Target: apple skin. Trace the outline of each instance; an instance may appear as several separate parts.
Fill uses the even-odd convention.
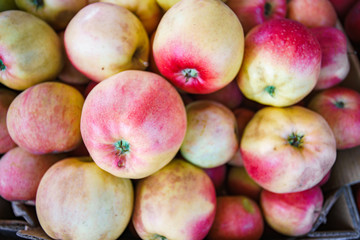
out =
[[[132,12],[139,18],[146,30],[149,35],[151,35],[157,27],[159,23],[163,13],[160,7],[157,3],[156,0],[100,0],[100,2],[107,2],[122,6],[128,9]]]
[[[56,30],[64,30],[70,21],[75,15],[78,11],[87,5],[87,0],[44,0],[40,1],[28,0],[15,0],[17,7],[22,10],[30,13],[36,16],[45,21]]]
[[[8,109],[11,103],[15,98],[18,94],[16,92],[5,88],[0,88],[0,154],[4,154],[5,153],[16,146],[16,144],[12,139],[9,134],[7,127],[6,120]]]
[[[354,90],[347,88],[339,86],[324,90],[319,92],[310,99],[307,107],[318,113],[327,121],[335,136],[337,149],[346,149],[355,147],[360,145],[360,97],[360,93]]]
[[[249,32],[253,27],[262,23],[270,19],[285,18],[286,16],[287,7],[286,0],[240,0],[242,1],[236,0],[227,0],[226,3],[235,13],[239,19],[243,27],[245,34]]]
[[[301,191],[308,189],[318,184],[331,168],[335,162],[336,156],[336,141],[333,133],[330,127],[324,118],[319,114],[306,108],[298,106],[284,108],[268,107],[264,108],[255,113],[255,114],[246,127],[240,143],[240,149],[246,171],[252,179],[265,189],[277,193],[285,193]]]
[[[59,160],[64,158],[64,154],[46,154],[38,155],[32,154],[19,147],[15,147],[2,156],[0,162],[0,195],[5,199],[9,201],[31,201],[35,199],[38,186],[42,177],[51,166]]]
[[[287,18],[297,21],[309,28],[318,27],[334,27],[336,23],[337,19],[337,15],[335,10],[332,4],[329,0],[319,0],[315,1],[311,0],[290,0],[287,5]]]
[[[337,14],[341,21],[342,20],[343,20],[345,16],[346,16],[348,12],[357,1],[358,0],[330,0]]]
[[[187,127],[186,134],[180,149],[180,152],[183,157],[190,162],[202,168],[212,168],[227,163],[239,148],[239,142],[237,134],[237,125],[235,117],[231,110],[222,104],[214,101],[206,100],[198,100],[186,105],[187,123]]]
[[[320,73],[321,65],[321,48],[319,43],[315,36],[303,25],[295,21],[288,19],[271,19],[255,27],[246,35],[245,42],[245,53],[243,63],[237,77],[237,81],[240,89],[246,98],[262,104],[280,107],[290,106],[300,101],[314,89]]]
[[[0,13],[0,36],[1,34],[0,45],[1,50],[0,59],[0,83],[14,90],[23,90],[38,83],[55,79],[62,69],[64,62],[64,57],[61,48],[60,40],[55,31],[47,24],[42,20],[29,13],[18,10],[8,10]]]
[[[18,9],[17,4],[16,6],[15,0],[3,0],[1,1],[0,2],[0,12],[9,10],[13,10]]]
[[[101,82],[94,87],[86,98],[81,117],[81,132],[84,143],[93,159],[99,167],[119,177],[134,178],[142,178],[152,174],[170,162],[179,150],[185,136],[187,123],[185,107],[179,94],[171,84],[159,75],[150,72],[137,70],[128,70],[119,73]]]
[[[12,102],[9,107],[6,120],[9,133],[11,137],[17,145],[34,154],[38,154],[57,153],[70,151],[77,147],[81,142],[80,125],[80,120],[82,108],[84,101],[83,97],[79,91],[72,87],[63,83],[55,82],[44,82],[31,87],[20,93]]]
[[[86,6],[79,11],[70,22],[66,28],[64,37],[65,47],[68,57],[71,62],[77,69],[91,80],[99,82],[113,75],[122,71],[132,69],[139,70],[143,70],[148,66],[149,43],[149,38],[145,29],[140,21],[134,14],[124,7],[109,3],[98,2]]]
[[[180,159],[176,158],[166,166],[150,176],[139,180],[136,185],[135,192],[135,202],[132,220],[133,224],[138,235],[143,239],[165,239],[188,240],[202,240],[207,234],[214,220],[216,211],[216,195],[214,186],[207,174],[202,169]]]
[[[360,44],[360,1],[357,1],[351,9],[350,9],[345,18],[344,24],[345,30],[349,38],[352,42],[356,44]]]
[[[40,182],[36,197],[36,212],[41,226],[48,236],[55,239],[84,239],[91,240],[102,239],[106,240],[117,239],[123,232],[130,221],[133,208],[134,198],[134,192],[131,180],[116,177],[102,170],[88,157],[82,158],[67,158],[60,161],[51,166],[46,172]]]
[[[215,219],[213,224],[206,239],[213,240],[255,240],[260,239],[264,231],[264,222],[262,214],[260,208],[256,202],[245,196],[218,196],[216,210]]]
[[[319,90],[329,88],[334,86],[338,84],[344,80],[348,74],[350,70],[350,64],[348,55],[347,50],[347,40],[345,34],[340,30],[334,27],[317,27],[311,29],[312,33],[316,36],[320,44],[322,52],[322,58],[320,74],[318,81],[314,89]]]
[[[203,168],[203,169],[208,176],[209,176],[213,183],[217,193],[220,193],[224,185],[227,174],[227,165],[225,164],[212,168]]]
[[[260,203],[265,220],[275,231],[288,236],[300,236],[308,233],[320,214],[323,204],[323,195],[320,186],[316,186],[307,190],[293,193],[289,193],[279,194],[264,190],[261,193]]]
[[[241,166],[243,167],[229,166],[226,181],[226,188],[229,195],[241,195],[246,196],[250,198],[255,201],[259,201],[262,188],[250,177],[246,171],[245,167]]]
[[[234,12],[224,3],[219,0],[185,0],[177,3],[163,15],[155,34],[153,44],[153,56],[156,64],[161,74],[178,88],[186,92],[196,94],[205,94],[214,92],[224,87],[234,79],[240,68],[242,62],[244,51],[244,33],[240,22]]]

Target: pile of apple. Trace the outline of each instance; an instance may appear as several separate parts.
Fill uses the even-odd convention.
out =
[[[150,240],[259,239],[266,236],[266,226],[281,235],[300,236],[308,233],[320,214],[323,204],[322,184],[329,178],[338,150],[360,146],[360,93],[338,85],[347,77],[350,67],[347,51],[347,39],[344,33],[335,27],[337,14],[330,0],[260,0],[256,1],[238,0],[88,0],[1,0],[0,25],[0,144],[0,196],[9,201],[20,201],[34,205],[42,229],[53,239],[117,239],[128,229],[137,237]]]

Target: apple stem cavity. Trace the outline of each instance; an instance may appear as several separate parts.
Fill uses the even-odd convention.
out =
[[[265,89],[266,92],[269,93],[270,96],[273,97],[274,97],[275,93],[275,87],[273,86],[267,86]]]
[[[6,70],[6,66],[0,58],[0,70],[2,71]]]
[[[187,69],[183,69],[181,72],[183,76],[184,76],[186,80],[185,79],[185,83],[188,82],[189,79],[192,78],[196,78],[198,75],[198,71],[194,69],[190,68],[185,68]]]
[[[295,133],[293,133],[289,136],[288,136],[287,140],[290,145],[297,148],[301,148],[303,144],[303,139],[304,135],[299,134]]]
[[[268,17],[269,16],[271,15],[272,9],[272,5],[270,3],[266,2],[264,8],[264,15]]]
[[[336,101],[335,104],[336,107],[339,108],[344,108],[345,107],[345,103],[344,102],[340,100],[341,101]]]
[[[114,143],[114,145],[116,153],[120,158],[117,164],[119,168],[120,167],[124,167],[125,165],[125,161],[124,154],[125,154],[130,151],[130,145],[127,141],[122,139]]]
[[[33,4],[36,6],[36,10],[37,9],[44,6],[44,1],[42,0],[32,0]]]

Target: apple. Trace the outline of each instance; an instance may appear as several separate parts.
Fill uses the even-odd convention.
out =
[[[257,203],[247,197],[243,196],[218,196],[217,201],[215,219],[213,224],[208,234],[206,239],[213,240],[235,240],[233,239],[242,240],[255,240],[260,239],[264,231],[264,222],[261,210]]]
[[[329,88],[334,86],[338,84],[343,81],[348,74],[350,70],[350,64],[348,55],[347,50],[347,39],[344,33],[340,30],[334,27],[317,27],[311,29],[312,33],[316,36],[320,44],[322,52],[322,57],[320,75],[316,85],[314,89],[319,90]]]
[[[16,6],[15,0],[4,0],[0,1],[0,12],[4,11],[17,9],[17,4]]]
[[[148,66],[149,43],[149,39],[146,31],[139,19],[131,12],[126,8],[110,3],[97,2],[89,5],[83,8],[72,18],[65,31],[64,41],[66,51],[70,61],[77,69],[91,80],[99,82],[113,75],[122,71],[132,69],[143,70]]]
[[[208,176],[209,176],[213,183],[216,191],[218,193],[220,193],[224,185],[227,174],[227,165],[225,164],[212,168],[203,168],[203,169]]]
[[[63,83],[57,82],[44,82],[31,87],[20,93],[12,102],[9,107],[6,120],[9,133],[11,137],[17,145],[34,154],[41,154],[65,152],[70,151],[77,147],[81,143],[80,122],[81,112],[84,101],[83,97],[79,91],[72,87]]]
[[[280,107],[290,106],[300,101],[312,91],[316,84],[320,73],[321,63],[321,48],[319,43],[315,36],[302,24],[289,19],[271,19],[255,27],[246,35],[245,42],[245,53],[243,63],[239,72],[237,79],[240,89],[244,96],[249,99],[265,105]]]
[[[161,74],[178,88],[186,92],[196,94],[205,94],[214,92],[224,87],[234,79],[240,68],[242,62],[244,51],[244,33],[240,22],[234,12],[224,3],[219,0],[183,0],[176,4],[164,14],[159,24],[154,37],[153,46],[153,56],[156,64]]]
[[[227,163],[239,148],[239,142],[237,132],[237,125],[235,117],[232,111],[222,104],[214,101],[206,100],[198,100],[186,105],[187,123],[187,127],[186,134],[180,149],[180,152],[183,157],[190,162],[202,168],[212,168]]]
[[[8,151],[1,157],[0,164],[0,195],[5,199],[9,201],[28,201],[35,200],[37,190],[40,180],[47,170],[60,159],[64,158],[64,155],[60,154],[55,155],[53,154],[48,154],[38,155],[32,154],[19,147],[15,147]]]
[[[339,20],[343,20],[346,15],[348,12],[357,1],[358,0],[330,0],[337,14],[337,16],[341,19]]]
[[[304,107],[298,106],[284,108],[272,107],[263,108],[256,113],[247,125],[243,134],[240,145],[240,149],[246,171],[253,180],[266,190],[277,193],[285,193],[303,191],[308,189],[319,183],[332,167],[336,158],[336,141],[333,133],[329,125],[321,115]]]
[[[345,17],[344,25],[346,33],[351,41],[356,44],[360,44],[360,1],[357,1],[349,11]]]
[[[55,31],[47,24],[42,20],[29,13],[18,10],[11,10],[0,12],[0,43],[1,52],[0,57],[0,83],[14,90],[23,90],[38,83],[55,79],[62,69],[64,59],[59,38]]]
[[[81,132],[84,143],[91,156],[98,166],[116,176],[135,179],[149,176],[170,162],[179,150],[185,136],[187,120],[185,107],[179,94],[171,84],[159,75],[150,72],[137,70],[128,70],[119,73],[97,84],[86,97],[81,118]]]
[[[323,195],[320,186],[316,186],[307,190],[298,192],[278,194],[265,190],[261,192],[260,204],[262,209],[265,220],[270,226],[271,228],[280,233],[289,236],[299,236],[307,234],[311,229],[321,212],[323,204]]]
[[[355,147],[360,145],[360,128],[359,124],[360,116],[360,93],[354,90],[347,88],[338,86],[328,89],[326,89],[316,94],[309,100],[308,107],[319,114],[327,121],[335,136],[337,149],[346,149]]]
[[[189,240],[202,240],[208,233],[215,217],[216,207],[216,195],[214,186],[207,174],[202,169],[191,164],[181,159],[175,158],[168,165],[151,175],[138,181],[135,188],[135,200],[132,220],[135,230],[141,239],[166,239]]]
[[[285,18],[286,16],[287,7],[286,0],[231,0],[227,0],[226,3],[235,13],[239,19],[243,27],[245,34],[249,32],[253,27],[262,23],[270,19]]]
[[[317,1],[309,0],[290,0],[287,5],[287,18],[297,21],[303,24],[308,28],[319,27],[334,27],[336,23],[337,19],[337,15],[335,10],[330,0],[315,0]]]
[[[16,144],[12,139],[9,134],[7,127],[6,120],[8,109],[11,103],[15,98],[18,94],[16,92],[5,88],[0,88],[0,154],[4,154],[5,153],[16,146]]]
[[[69,22],[75,15],[78,11],[87,5],[87,0],[15,0],[17,7],[22,10],[30,13],[36,16],[45,21],[49,24],[56,30],[64,30]]]
[[[46,172],[40,182],[36,196],[36,213],[42,228],[49,237],[56,239],[84,239],[91,240],[102,239],[106,240],[117,239],[124,231],[130,221],[134,203],[133,188],[131,180],[116,177],[102,170],[88,157],[82,158],[67,158],[60,161],[51,166]]]
[[[157,3],[156,0],[100,0],[100,2],[105,2],[112,3],[117,5],[122,6],[128,9],[132,12],[139,18],[146,30],[149,35],[151,35],[157,27],[159,23],[163,13],[160,7]]]
[[[245,167],[241,166],[242,167],[230,166],[228,169],[228,171],[225,186],[226,184],[226,188],[229,195],[242,195],[250,198],[255,201],[259,201],[260,195],[262,189],[249,175],[246,171]]]

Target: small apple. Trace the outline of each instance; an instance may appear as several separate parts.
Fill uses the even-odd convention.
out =
[[[180,152],[183,157],[190,162],[202,168],[212,168],[227,163],[239,148],[239,142],[237,132],[237,125],[235,117],[231,110],[218,102],[207,100],[199,100],[191,103],[186,106],[187,122],[187,128],[185,137],[180,149]]]
[[[215,219],[213,224],[206,239],[213,240],[256,240],[260,239],[264,231],[264,222],[261,210],[257,203],[247,197],[243,196],[218,196],[217,201]]]
[[[337,19],[337,15],[335,10],[332,4],[329,0],[290,0],[287,5],[288,9],[287,14],[287,18],[297,21],[309,28],[318,27],[334,27],[336,23]]]
[[[280,233],[289,236],[299,236],[307,234],[311,229],[321,212],[323,204],[323,195],[320,186],[316,186],[307,190],[298,192],[278,194],[265,190],[261,192],[260,204],[263,211],[264,218],[271,228]]]
[[[288,19],[271,19],[255,27],[246,35],[245,42],[245,53],[243,63],[237,78],[240,89],[246,98],[267,105],[282,107],[293,105],[301,100],[313,90],[317,82],[320,73],[321,63],[321,48],[319,43],[315,36],[303,25],[295,21]]]
[[[102,170],[88,157],[82,158],[66,158],[56,163],[49,168],[41,179],[36,196],[36,213],[42,228],[48,236],[54,239],[80,239],[95,240],[99,239],[110,240],[117,239],[123,233],[131,219],[134,201],[133,190],[133,186],[130,180],[122,178],[116,177]]]
[[[205,172],[210,178],[215,186],[216,192],[220,192],[224,185],[227,174],[227,165],[225,164],[212,168],[203,168],[203,169]]]
[[[125,70],[134,69],[143,70],[148,66],[149,43],[149,38],[145,29],[140,21],[134,14],[124,7],[109,3],[98,2],[86,6],[79,11],[72,19],[66,28],[64,37],[65,47],[68,57],[72,64],[82,73],[90,79],[94,81],[99,82],[115,74]]]
[[[253,27],[266,21],[270,19],[285,18],[286,16],[287,7],[286,0],[227,0],[226,3],[235,13],[239,19],[244,29],[245,34],[249,32]]]
[[[15,0],[4,0],[0,1],[0,12],[9,10],[13,10],[18,8],[15,2]]]
[[[360,1],[357,1],[349,11],[346,16],[345,19],[344,24],[345,30],[350,40],[356,44],[360,44]]]
[[[350,70],[350,64],[348,55],[347,50],[347,39],[345,34],[340,30],[334,27],[318,27],[310,29],[314,35],[315,35],[319,42],[321,47],[322,55],[321,68],[319,78],[316,85],[314,89],[319,90],[329,88],[334,86],[338,84],[343,81],[348,74]]]
[[[337,149],[346,149],[358,146],[360,145],[360,127],[359,123],[360,119],[360,93],[354,90],[347,88],[339,86],[323,90],[312,97],[309,101],[308,107],[319,114],[327,121],[335,136]]]
[[[235,14],[226,4],[219,0],[183,0],[176,4],[164,14],[159,24],[154,37],[153,46],[153,56],[156,64],[161,74],[178,88],[189,93],[198,94],[205,94],[214,92],[224,87],[234,79],[238,72],[242,62],[244,51],[244,33],[240,22]]]
[[[168,165],[151,175],[138,181],[135,190],[135,202],[132,220],[137,234],[143,239],[166,239],[189,240],[203,240],[208,233],[214,221],[216,210],[216,195],[214,186],[207,174],[202,169],[191,164],[183,160],[175,158]]]
[[[243,134],[240,145],[241,154],[243,158],[244,165],[249,176],[262,187],[267,190],[277,193],[285,193],[302,191],[310,188],[319,183],[332,167],[335,162],[336,156],[336,141],[333,133],[329,125],[323,117],[314,111],[298,106],[284,108],[270,107],[263,108],[256,113],[247,125]]]
[[[12,139],[9,134],[7,127],[6,120],[8,109],[11,103],[15,98],[17,95],[17,93],[11,90],[4,88],[0,88],[0,154],[4,154],[5,153],[16,146],[16,144]]]
[[[58,82],[44,82],[31,87],[20,93],[12,102],[9,107],[6,120],[9,133],[11,137],[17,145],[34,154],[41,154],[65,152],[70,151],[77,147],[81,143],[80,124],[80,118],[84,99],[80,92],[71,86]]]

